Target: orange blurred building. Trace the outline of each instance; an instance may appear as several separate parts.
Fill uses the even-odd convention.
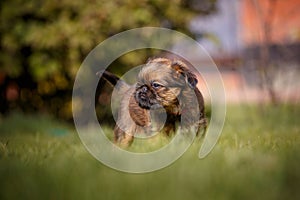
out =
[[[198,39],[199,43],[203,45],[214,59],[222,74],[228,102],[260,102],[269,100],[267,91],[260,87],[259,67],[262,56],[262,48],[267,47],[270,65],[274,69],[270,75],[273,80],[274,87],[278,93],[281,101],[287,101],[300,102],[300,62],[300,0],[218,0],[216,12],[204,17],[200,17],[191,23],[192,30],[199,33],[209,33],[216,37],[203,37]],[[199,59],[199,65],[206,63]]]
[[[269,32],[269,37],[267,42],[274,44],[286,44],[298,42],[300,41],[300,0],[241,0],[240,23],[241,26],[240,31],[240,35],[242,42],[245,46],[251,46],[259,43],[264,42],[264,32],[267,31]]]

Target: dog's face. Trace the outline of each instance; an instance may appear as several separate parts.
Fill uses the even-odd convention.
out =
[[[196,76],[188,70],[187,66],[183,62],[179,61],[172,61],[168,59],[164,58],[158,58],[149,61],[141,70],[138,75],[138,79],[134,96],[140,107],[147,109],[155,109],[161,107],[167,108],[177,106],[179,105],[179,100],[178,98],[182,91],[183,90],[192,90],[196,87],[197,81]]]

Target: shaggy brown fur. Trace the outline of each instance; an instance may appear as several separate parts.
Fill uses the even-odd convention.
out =
[[[122,83],[120,88],[122,96],[117,122],[114,130],[115,142],[122,146],[129,146],[132,142],[135,135],[143,133],[147,134],[153,131],[154,122],[156,117],[158,118],[155,123],[159,123],[163,112],[167,113],[166,120],[163,131],[168,135],[175,130],[176,123],[180,121],[185,123],[186,128],[196,125],[197,131],[200,126],[206,128],[206,121],[204,111],[204,102],[202,94],[196,86],[198,81],[195,75],[188,68],[184,62],[177,60],[172,60],[165,58],[156,58],[148,61],[142,68],[138,75],[138,80],[136,84],[132,86]],[[112,74],[105,71],[102,76],[114,85],[120,79]],[[153,111],[155,117],[150,113]]]

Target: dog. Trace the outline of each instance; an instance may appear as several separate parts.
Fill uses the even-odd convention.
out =
[[[121,97],[119,110],[114,131],[114,140],[119,146],[126,147],[130,146],[137,134],[148,134],[154,131],[160,131],[161,127],[164,133],[169,136],[173,132],[175,133],[176,124],[179,122],[184,123],[182,130],[186,130],[190,127],[196,127],[197,135],[201,126],[205,132],[207,124],[205,114],[204,100],[202,95],[197,86],[198,81],[196,76],[187,66],[183,61],[177,59],[173,60],[166,58],[154,58],[147,61],[138,74],[136,85],[130,85],[115,75],[107,71],[100,71],[97,74],[105,79],[115,87]]]

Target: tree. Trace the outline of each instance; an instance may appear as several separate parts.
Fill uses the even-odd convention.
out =
[[[129,0],[125,1],[117,0],[112,1],[100,0],[77,1],[69,0],[2,0],[1,5],[0,21],[1,19],[0,34],[1,39],[0,48],[1,52],[0,59],[0,75],[5,78],[0,79],[1,96],[5,99],[0,106],[3,112],[11,108],[19,107],[26,110],[49,110],[58,116],[71,119],[71,95],[74,78],[81,63],[91,49],[110,36],[128,29],[145,26],[154,26],[171,28],[192,35],[188,28],[190,20],[197,15],[209,13],[214,7],[215,0],[206,0],[201,3],[213,5],[204,9],[198,1],[192,0],[185,1],[181,0]],[[11,87],[14,83],[19,96],[11,102],[7,97],[7,88]],[[132,59],[122,59],[120,64],[126,65],[127,61],[132,63]]]
[[[272,77],[274,75],[273,74],[269,72],[274,72],[274,70],[270,61],[270,51],[269,47],[271,42],[272,32],[272,26],[274,18],[277,5],[277,0],[269,0],[269,5],[267,10],[266,13],[263,12],[262,7],[258,0],[252,0],[253,2],[258,15],[258,18],[262,32],[262,39],[260,49],[260,62],[258,65],[258,70],[260,73],[260,77],[262,86],[263,88],[264,86],[267,91],[272,103],[276,104],[278,100],[275,90],[274,85],[274,81]]]

